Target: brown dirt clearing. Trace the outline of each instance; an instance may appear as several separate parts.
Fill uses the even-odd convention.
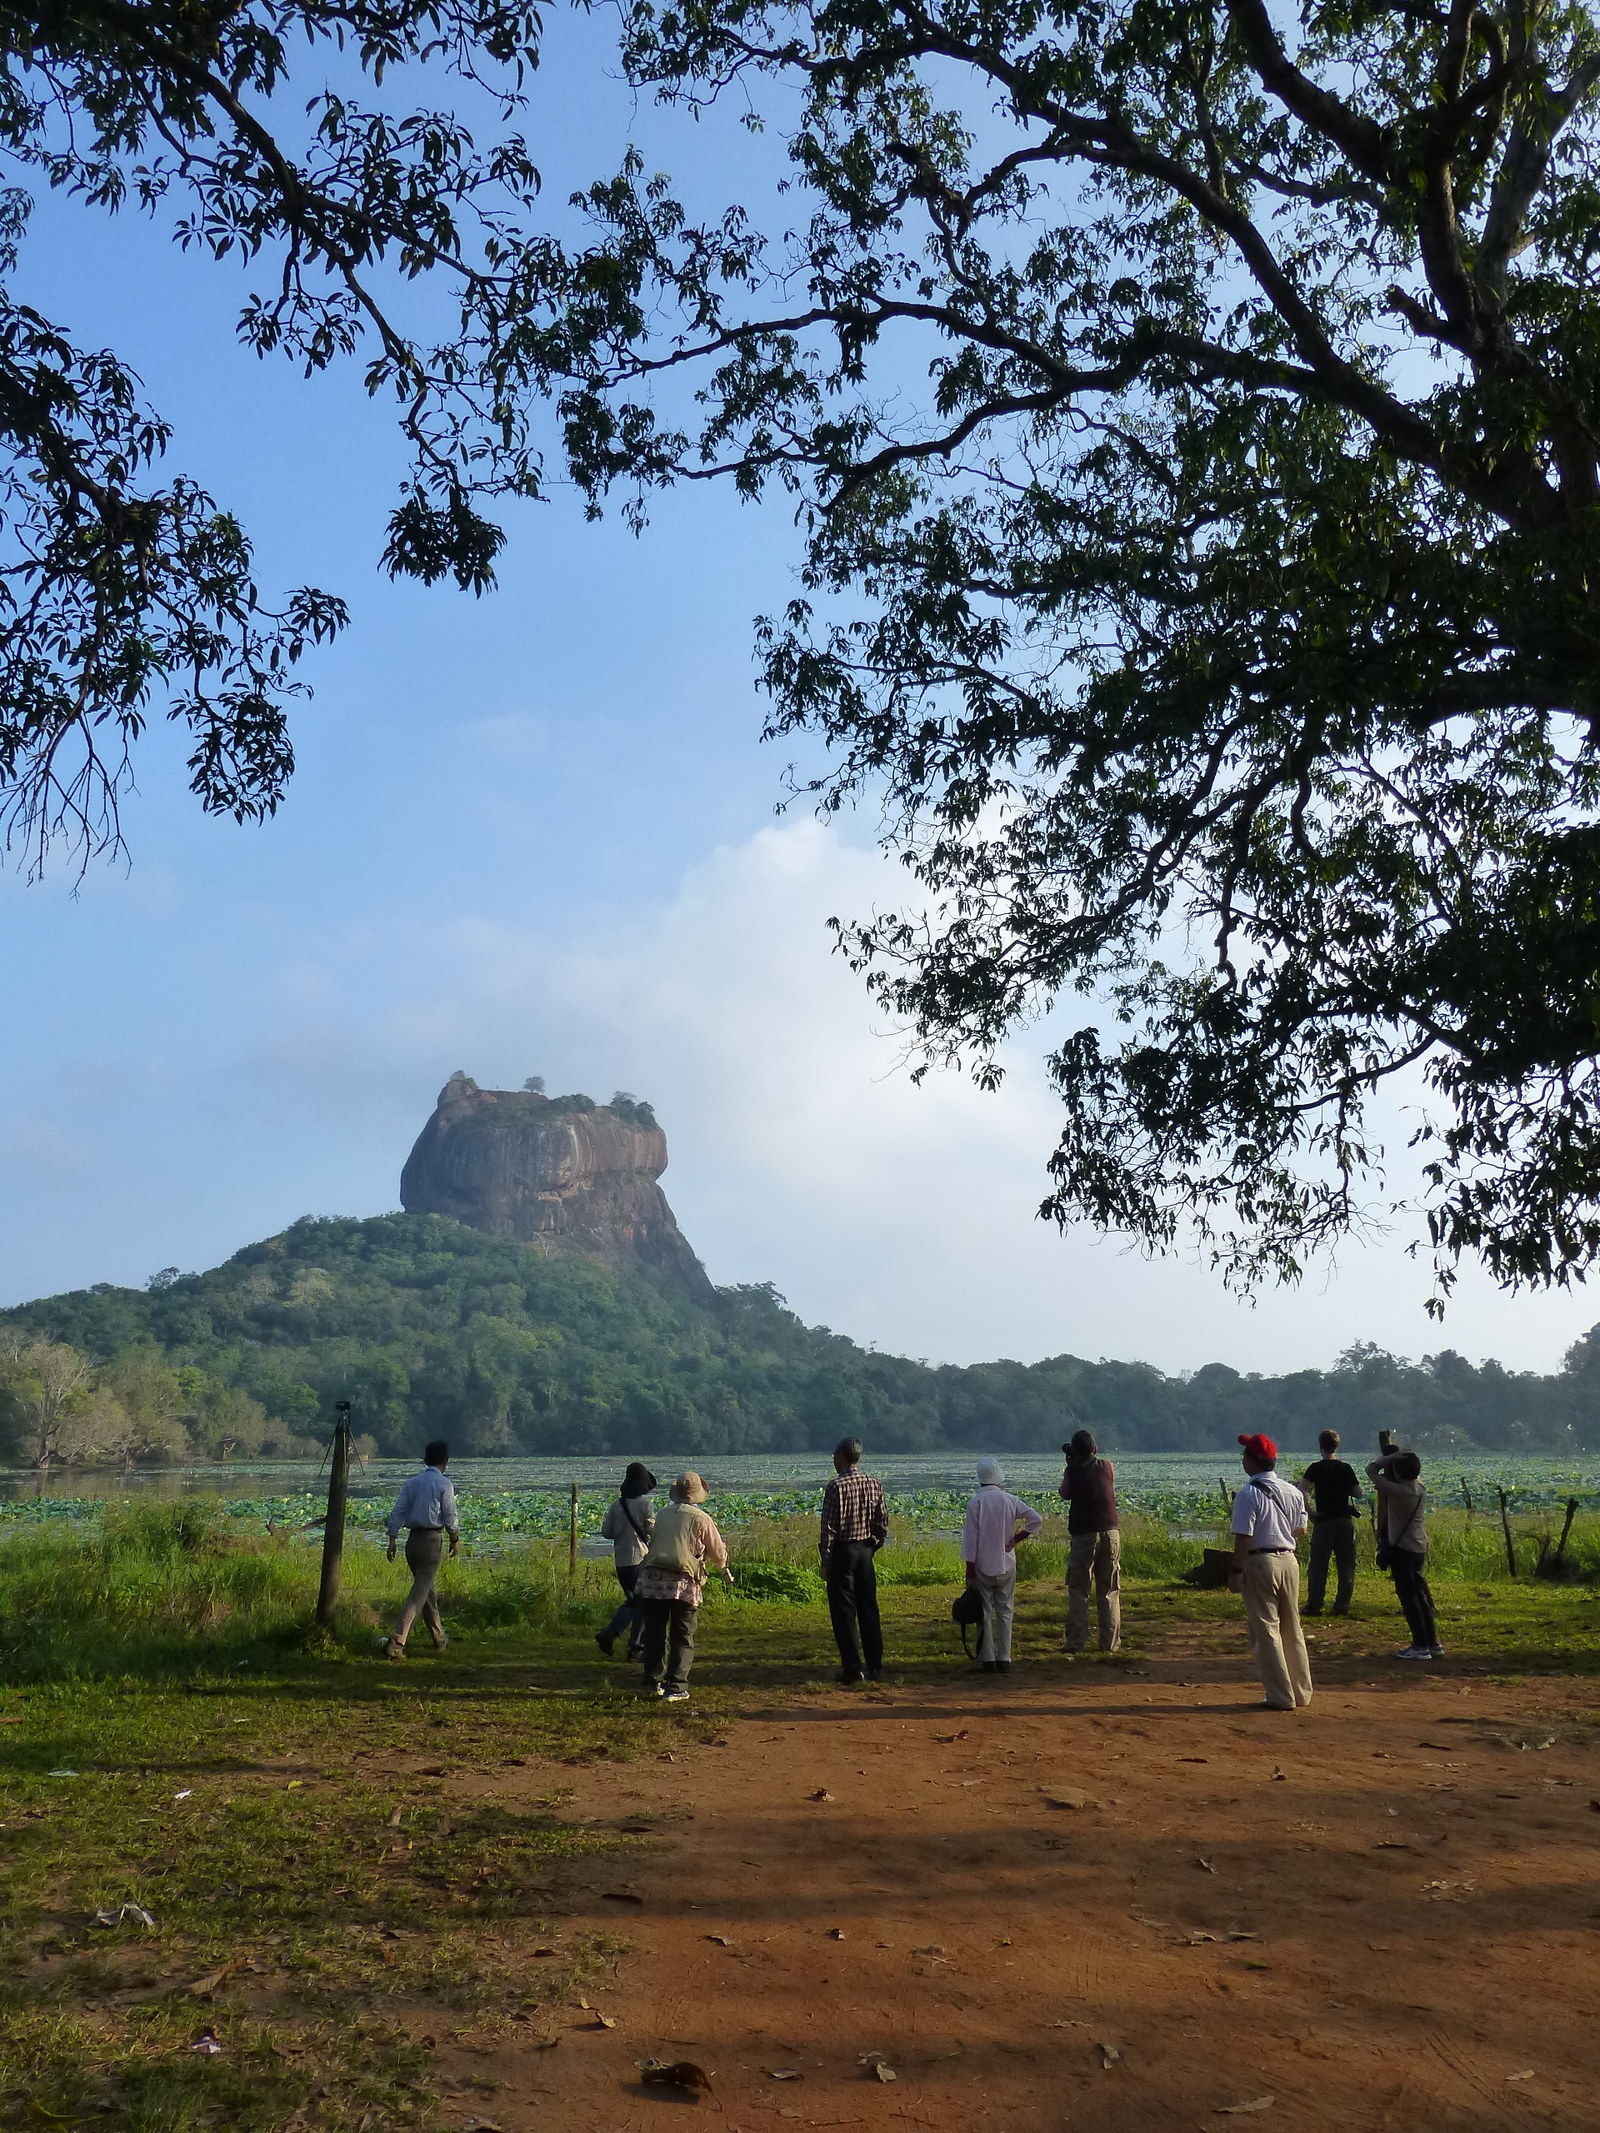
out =
[[[1326,1663],[1308,1713],[1260,1712],[1245,1663],[1197,1656],[1141,1666],[1030,1661],[1002,1680],[954,1669],[945,1685],[826,1692],[732,1722],[719,1737],[636,1763],[504,1771],[504,1797],[572,1787],[562,1818],[633,1830],[637,1848],[622,1859],[566,1861],[551,1878],[552,1941],[599,1929],[626,1934],[632,1950],[576,2002],[497,2034],[436,2032],[441,2083],[468,2126],[615,2133],[675,2126],[697,2111],[732,2129],[937,2127],[1023,2133],[1269,2122],[1310,2129],[1600,2127],[1594,2069],[1600,1796],[1585,1687],[1577,1682],[1506,1683],[1443,1669],[1420,1675],[1369,1660]],[[710,2100],[640,2083],[639,2060],[693,2060],[714,2077]]]

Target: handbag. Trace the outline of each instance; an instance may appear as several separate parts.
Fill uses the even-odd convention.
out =
[[[971,1657],[972,1653],[967,1636],[968,1627],[981,1627],[984,1614],[982,1597],[976,1584],[968,1584],[952,1603],[951,1618],[960,1628],[964,1651]]]

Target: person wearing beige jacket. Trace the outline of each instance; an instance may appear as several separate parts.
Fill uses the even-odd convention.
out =
[[[699,1474],[688,1470],[670,1486],[670,1504],[658,1517],[633,1590],[642,1617],[645,1694],[671,1701],[687,1701],[698,1615],[707,1567],[718,1570],[731,1585],[726,1546],[713,1520],[701,1507],[709,1494]]]

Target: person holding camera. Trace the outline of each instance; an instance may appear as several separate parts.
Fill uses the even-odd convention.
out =
[[[1307,1505],[1301,1492],[1276,1477],[1277,1446],[1269,1436],[1252,1433],[1239,1436],[1247,1482],[1235,1495],[1232,1516],[1234,1558],[1228,1581],[1231,1590],[1243,1598],[1254,1655],[1262,1678],[1265,1708],[1289,1711],[1308,1705],[1314,1693],[1298,1605],[1299,1568],[1295,1542],[1307,1523]]]
[[[839,1441],[833,1453],[835,1476],[824,1492],[819,1531],[819,1560],[841,1665],[838,1681],[848,1687],[864,1679],[879,1682],[882,1673],[883,1641],[875,1572],[875,1555],[886,1544],[888,1531],[885,1498],[879,1481],[861,1471],[862,1442],[849,1436]]]
[[[1091,1431],[1080,1428],[1063,1448],[1068,1460],[1057,1494],[1067,1503],[1068,1535],[1066,1650],[1076,1653],[1087,1649],[1089,1638],[1089,1597],[1092,1578],[1096,1599],[1099,1650],[1111,1653],[1120,1647],[1120,1536],[1113,1463],[1101,1454]]]
[[[1365,1468],[1379,1495],[1378,1568],[1389,1570],[1413,1642],[1395,1655],[1405,1661],[1428,1661],[1441,1657],[1433,1598],[1425,1572],[1428,1543],[1425,1524],[1426,1490],[1421,1480],[1421,1460],[1415,1452],[1398,1448],[1391,1432],[1382,1430],[1379,1437],[1380,1457]]]

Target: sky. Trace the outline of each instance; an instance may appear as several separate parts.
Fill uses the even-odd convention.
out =
[[[1037,1031],[1015,1042],[997,1095],[949,1072],[912,1084],[903,1043],[832,949],[825,921],[895,903],[903,877],[876,849],[871,813],[820,823],[804,807],[778,814],[787,752],[760,744],[751,619],[792,597],[798,542],[781,504],[755,510],[707,488],[663,498],[644,537],[588,522],[570,491],[513,513],[499,591],[486,599],[385,581],[376,563],[401,461],[386,419],[349,373],[308,383],[237,348],[238,280],[173,248],[158,228],[44,202],[25,265],[25,295],[83,339],[116,344],[178,431],[167,466],[191,472],[248,525],[265,587],[317,582],[349,599],[353,627],[307,668],[316,696],[294,714],[299,767],[279,816],[256,828],[206,820],[185,790],[181,747],[161,733],[144,748],[126,815],[128,862],[0,878],[6,1002],[0,1025],[0,1303],[211,1264],[304,1214],[373,1214],[397,1207],[399,1170],[444,1081],[459,1067],[490,1087],[542,1073],[550,1091],[626,1089],[655,1103],[672,1151],[664,1189],[715,1282],[772,1281],[801,1315],[888,1351],[955,1362],[1066,1353],[1270,1371],[1325,1364],[1357,1340],[1413,1356],[1443,1347],[1545,1370],[1600,1314],[1588,1293],[1508,1296],[1467,1272],[1441,1328],[1424,1315],[1430,1275],[1394,1235],[1248,1304],[1187,1257],[1151,1262],[1119,1243],[1037,1221],[1055,1128]],[[558,173],[603,169],[639,119],[577,46],[586,94],[544,97],[533,134]]]

